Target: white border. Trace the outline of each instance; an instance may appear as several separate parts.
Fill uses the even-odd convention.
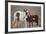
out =
[[[9,2],[8,5],[8,32],[19,31],[25,31],[32,30],[30,31],[35,30],[43,30],[43,5],[41,4],[33,4],[21,3],[13,3]],[[41,6],[41,27],[33,28],[23,28],[11,29],[11,5],[15,5],[26,6]]]

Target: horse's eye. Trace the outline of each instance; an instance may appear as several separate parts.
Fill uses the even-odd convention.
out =
[[[26,14],[27,16],[27,13]]]

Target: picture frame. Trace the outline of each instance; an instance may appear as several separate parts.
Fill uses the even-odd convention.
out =
[[[29,32],[34,32],[45,31],[45,3],[43,2],[28,2],[24,1],[26,2],[22,1],[5,1],[5,33],[16,33]],[[42,17],[41,18],[41,26],[43,27],[38,28],[40,27],[36,28],[23,28],[25,29],[21,28],[16,29],[18,28],[9,29],[11,28],[8,28],[12,26],[9,26],[10,22],[10,12],[11,8],[10,8],[12,4],[12,6],[16,5],[17,6],[18,4],[19,8],[21,6],[35,6],[33,7],[38,6],[42,7],[40,8],[41,10],[40,9]]]

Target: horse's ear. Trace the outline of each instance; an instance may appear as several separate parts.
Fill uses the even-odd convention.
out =
[[[24,13],[25,12],[29,9],[24,9]]]

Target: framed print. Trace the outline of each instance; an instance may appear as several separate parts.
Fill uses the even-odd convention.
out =
[[[6,1],[5,6],[5,32],[8,33],[8,32],[11,33],[12,32],[13,33],[26,32],[31,32],[44,31],[45,29],[45,4],[42,2],[30,2],[18,1]]]

